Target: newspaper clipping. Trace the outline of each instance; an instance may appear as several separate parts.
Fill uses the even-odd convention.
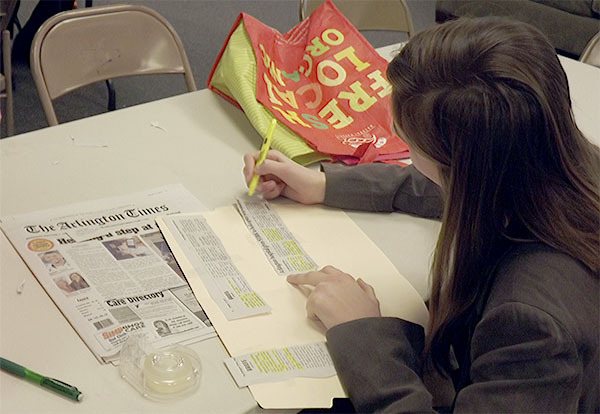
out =
[[[215,336],[215,331],[194,295],[168,246],[154,221],[156,216],[205,210],[204,206],[181,185],[172,185],[126,196],[75,204],[55,209],[2,218],[0,222],[1,228],[49,295],[97,358],[104,363],[117,361],[120,349],[130,333],[144,333],[152,345],[158,348],[176,343],[189,343]]]
[[[253,384],[286,380],[290,378],[301,377],[326,378],[337,375],[325,342],[318,342],[256,352],[232,358],[227,358],[223,361],[240,388]]]

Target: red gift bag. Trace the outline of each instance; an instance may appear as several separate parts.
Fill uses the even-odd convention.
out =
[[[385,77],[387,61],[380,56],[352,24],[344,17],[331,0],[327,0],[308,18],[283,35],[249,15],[241,14],[235,24],[232,32],[242,24],[250,41],[256,62],[256,100],[285,126],[302,138],[315,150],[349,164],[378,161],[396,160],[408,157],[408,146],[393,133],[390,103],[391,87]],[[211,82],[223,50],[213,69],[208,87],[218,89]],[[231,100],[236,100],[226,91],[222,91]],[[244,105],[237,102],[244,109]]]

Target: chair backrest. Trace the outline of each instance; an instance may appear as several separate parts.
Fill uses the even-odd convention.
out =
[[[31,70],[49,125],[57,125],[58,121],[52,104],[52,100],[76,89],[95,82],[126,76],[148,74],[183,74],[189,91],[195,91],[196,87],[188,59],[181,41],[174,29],[160,14],[147,7],[135,5],[110,5],[65,11],[50,18],[42,25],[34,37],[31,49]]]
[[[600,67],[600,32],[598,32],[588,43],[584,49],[580,57],[580,61],[584,63],[590,64],[597,67]]]
[[[352,24],[360,30],[385,30],[406,32],[410,38],[414,33],[414,27],[410,11],[405,0],[335,0],[335,4],[345,16],[349,19]],[[324,1],[322,0],[300,0],[299,8],[300,6],[299,14],[300,20],[304,20],[308,15]]]

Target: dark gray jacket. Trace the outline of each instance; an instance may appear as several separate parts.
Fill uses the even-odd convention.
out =
[[[598,275],[591,272],[577,260],[540,243],[516,243],[500,261],[489,296],[483,299],[472,327],[465,327],[454,346],[459,366],[452,376],[456,387],[456,394],[453,412],[600,412],[600,285]],[[397,318],[366,318],[336,326],[327,332],[328,346],[341,381],[358,412],[380,411],[393,413],[433,411],[432,398],[421,379],[424,332],[421,327]],[[411,167],[404,169],[378,163],[355,167],[323,166],[327,177],[325,205],[375,211],[402,211],[429,217],[439,216],[442,210],[438,187]]]

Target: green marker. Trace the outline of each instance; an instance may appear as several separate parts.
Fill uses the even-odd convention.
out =
[[[43,376],[9,360],[0,357],[0,369],[16,376],[37,384],[43,387],[60,394],[70,399],[77,401],[81,401],[83,394],[75,387],[58,380],[48,377]]]

